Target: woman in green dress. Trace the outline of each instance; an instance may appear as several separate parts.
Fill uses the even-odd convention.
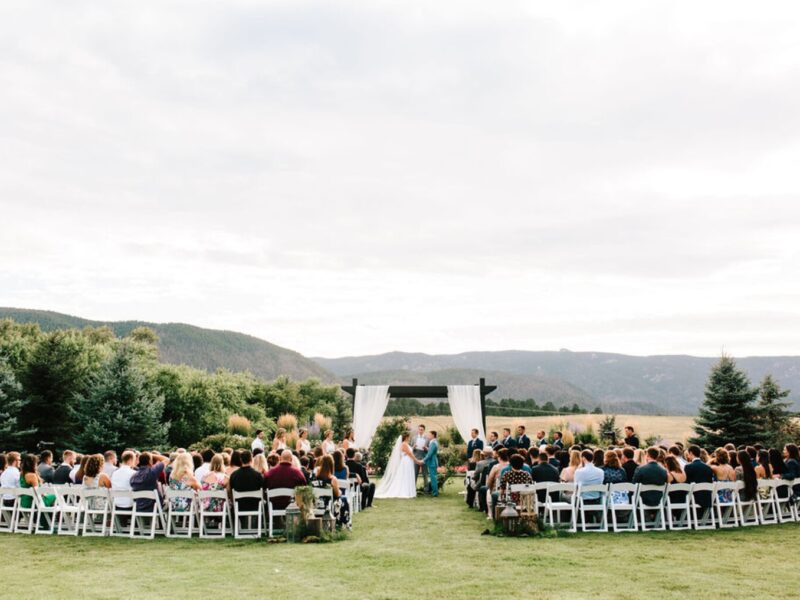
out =
[[[34,454],[27,454],[22,457],[20,480],[20,488],[37,488],[43,483],[37,471],[37,467],[38,457]],[[29,496],[22,496],[20,499],[20,507],[28,509],[32,507],[32,498]],[[56,499],[55,495],[52,494],[43,496],[45,506],[49,507],[54,505]]]

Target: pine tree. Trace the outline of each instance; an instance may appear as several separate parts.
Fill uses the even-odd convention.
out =
[[[705,400],[699,411],[694,429],[697,435],[691,442],[709,448],[722,446],[728,442],[735,445],[756,443],[760,436],[756,409],[754,404],[759,393],[758,388],[753,388],[746,374],[738,368],[731,357],[723,355],[718,363],[713,366],[705,389]]]
[[[125,343],[118,347],[110,358],[93,377],[86,393],[77,395],[73,416],[77,424],[74,441],[77,448],[83,451],[92,452],[128,447],[147,448],[161,445],[166,442],[169,423],[162,423],[164,408],[164,398],[156,392],[135,360],[135,350]]]
[[[0,359],[0,450],[7,449],[19,449],[17,445],[22,437],[31,434],[31,430],[20,430],[18,424],[18,416],[27,403],[25,399],[20,396],[22,388],[15,376],[13,371],[5,359]]]
[[[792,424],[792,416],[789,409],[792,403],[781,401],[790,395],[790,390],[783,390],[777,382],[768,374],[763,379],[759,388],[759,401],[757,407],[759,424],[763,434],[763,442],[772,447],[781,447],[785,444],[794,441],[791,434]]]

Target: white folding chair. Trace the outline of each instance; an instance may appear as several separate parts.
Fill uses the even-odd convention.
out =
[[[205,539],[224,539],[230,529],[230,502],[226,490],[203,490],[198,492],[199,514],[199,537]],[[209,501],[214,499],[218,500],[217,506],[221,506],[221,510],[209,510],[210,505]],[[212,525],[215,521],[218,521],[217,528]]]
[[[743,500],[742,495],[745,485],[743,481],[736,481],[736,492],[735,499],[739,516],[739,522],[741,526],[751,526],[759,524],[759,513],[757,504],[758,492],[749,500]]]
[[[129,538],[150,539],[154,539],[157,533],[165,533],[166,527],[160,497],[157,490],[132,491],[133,506],[131,513],[131,524]],[[152,500],[153,502],[149,509],[140,509],[137,504],[137,500]]]
[[[274,521],[275,517],[285,517],[286,511],[285,509],[278,509],[274,508],[273,501],[278,498],[288,498],[290,504],[295,495],[294,489],[290,488],[276,488],[274,489],[267,489],[267,500],[266,505],[268,516],[268,536],[272,539],[274,530]]]
[[[637,505],[639,516],[641,531],[661,531],[666,530],[665,505],[665,485],[651,485],[639,484],[639,488],[637,496]],[[651,504],[645,494],[650,494],[659,493],[659,500],[657,504]]]
[[[520,513],[529,512],[534,514],[538,512],[538,498],[536,494],[536,489],[535,484],[513,484],[508,487],[509,493],[518,494],[519,498],[519,502],[517,504],[517,509]]]
[[[314,487],[313,490],[315,498],[315,502],[314,517],[323,517],[326,513],[333,516],[333,489],[329,487],[323,488]]]
[[[99,536],[103,537],[108,535],[108,528],[110,509],[110,496],[107,488],[95,488],[93,489],[83,489],[81,496],[81,510],[83,518],[83,524],[82,533],[83,537]]]
[[[355,514],[361,511],[362,493],[361,487],[356,478],[350,478],[349,481],[353,496],[354,502],[351,508],[351,513]]]
[[[631,483],[613,483],[609,485],[609,502],[608,506],[611,517],[612,529],[615,532],[637,532],[639,528],[639,524],[637,512],[637,503],[638,485]],[[618,517],[620,513],[628,518],[622,524]]]
[[[719,528],[730,528],[739,526],[739,519],[737,505],[737,489],[736,482],[732,481],[719,481],[715,483],[712,501],[714,506]]]
[[[34,489],[36,498],[38,516],[34,534],[41,534],[52,535],[56,529],[59,507],[56,501],[56,492],[50,484],[43,484]],[[46,498],[51,498],[51,503],[49,507],[46,503]]]
[[[33,488],[14,488],[17,499],[17,505],[14,524],[14,532],[21,533],[32,534],[36,527],[37,502],[35,493]],[[29,507],[23,507],[23,498],[30,498]],[[24,518],[24,526],[21,524]]]
[[[597,484],[595,485],[579,485],[577,489],[577,507],[579,515],[581,532],[608,532],[607,510],[608,498],[608,488],[606,484]],[[586,494],[600,494],[596,499],[587,499]],[[589,517],[593,514],[599,515],[599,520],[595,521]]]
[[[691,517],[696,530],[716,529],[716,519],[713,499],[715,495],[715,485],[712,483],[694,483],[692,489],[690,496],[690,501],[692,512]],[[698,500],[699,494],[708,494],[708,505],[706,506]]]
[[[18,498],[15,492],[16,488],[4,488],[0,487],[0,533],[13,533],[14,529],[18,503]],[[6,506],[6,501],[5,496],[11,496],[9,502],[9,506]]]
[[[197,495],[195,491],[191,489],[187,489],[179,490],[167,488],[165,492],[166,504],[167,508],[165,537],[174,538],[184,537],[185,538],[191,538],[196,524],[197,516]],[[177,501],[185,498],[188,502],[188,509],[179,511],[176,507]]]
[[[340,491],[340,494],[344,496],[347,500],[350,510],[349,516],[350,518],[350,524],[352,523],[354,496],[349,484],[348,480],[337,479]]]
[[[577,501],[575,484],[570,483],[554,483],[547,487],[548,491],[545,502],[545,520],[548,525],[555,526],[561,521],[561,512],[565,511],[570,512],[569,531],[573,533],[577,531],[577,516],[576,505]]]
[[[780,523],[793,522],[797,520],[797,515],[795,507],[792,501],[792,487],[788,481],[784,480],[773,480],[774,484],[777,512]]]
[[[758,493],[756,501],[758,510],[759,522],[762,525],[776,524],[779,522],[775,486],[776,480],[768,479],[761,479],[758,483]]]
[[[57,529],[56,530],[58,535],[70,535],[77,536],[80,532],[81,524],[83,513],[83,507],[81,501],[83,488],[79,486],[73,487],[61,485],[61,486],[54,486],[56,494],[56,502],[59,508],[58,515]]]
[[[234,537],[236,539],[255,539],[260,538],[263,534],[264,529],[263,525],[264,505],[263,494],[262,490],[243,492],[239,492],[232,490],[233,503],[232,501]],[[257,508],[245,511],[239,508],[239,501],[244,499],[257,500]],[[253,528],[253,520],[255,519],[256,526]],[[244,526],[241,524],[244,519]]]
[[[546,499],[548,488],[555,483],[553,482],[541,482],[533,484],[534,489],[537,493],[537,505],[539,516],[544,520],[545,508],[545,501],[541,499]],[[544,494],[538,493],[544,491]]]
[[[680,483],[667,484],[666,493],[666,509],[667,525],[670,530],[683,530],[692,528],[691,492],[694,484]]]
[[[131,533],[134,526],[132,515],[133,511],[134,496],[132,491],[120,490],[114,490],[112,489],[110,493],[110,530],[109,535],[116,537],[131,537]],[[124,504],[131,504],[127,507],[123,506],[118,506],[118,502]]]

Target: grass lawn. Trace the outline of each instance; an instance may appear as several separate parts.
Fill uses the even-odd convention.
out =
[[[0,598],[231,598],[235,597],[314,598],[495,598],[743,598],[752,599],[797,597],[800,581],[796,552],[800,539],[800,524],[718,531],[635,534],[581,534],[551,539],[508,539],[480,535],[488,522],[478,513],[467,509],[458,493],[462,483],[456,480],[442,497],[378,502],[376,507],[355,516],[354,531],[347,540],[335,544],[293,545],[253,542],[158,539],[151,541],[0,534]]]

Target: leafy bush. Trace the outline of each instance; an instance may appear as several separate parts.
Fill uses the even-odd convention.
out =
[[[221,452],[224,448],[229,447],[235,449],[246,449],[250,448],[250,440],[243,436],[235,434],[225,433],[221,433],[208,436],[197,442],[191,445],[189,449],[200,451],[206,448],[210,448],[216,452]]]
[[[599,441],[595,433],[593,424],[589,424],[585,430],[581,432],[575,434],[575,443],[594,446],[598,445]]]
[[[385,469],[397,438],[404,432],[409,431],[409,421],[403,417],[396,417],[382,422],[377,429],[370,448],[370,461],[375,468],[381,471]]]
[[[621,438],[621,431],[617,425],[616,419],[616,415],[607,415],[600,423],[598,427],[599,431],[599,435],[604,443],[610,441],[608,433],[612,433],[615,441]]]
[[[441,447],[457,444],[464,444],[464,441],[458,430],[455,426],[450,426],[443,428],[443,430],[438,432],[438,439]]]
[[[240,415],[233,414],[228,417],[227,426],[227,433],[242,436],[250,436],[252,429],[252,425],[249,419]]]

